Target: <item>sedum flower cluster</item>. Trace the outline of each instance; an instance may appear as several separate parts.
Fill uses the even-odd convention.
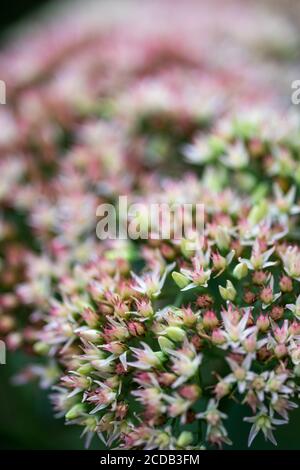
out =
[[[26,38],[25,47],[16,42],[6,48],[1,57],[10,85],[7,107],[0,110],[1,228],[1,265],[0,332],[11,349],[22,347],[45,360],[25,369],[16,379],[20,383],[38,375],[43,387],[50,388],[55,411],[69,423],[81,426],[87,446],[96,434],[108,448],[139,449],[201,449],[232,444],[226,425],[232,420],[232,404],[239,403],[245,412],[244,421],[249,422],[249,446],[259,432],[276,445],[273,432],[278,425],[286,424],[299,396],[300,356],[300,251],[299,241],[300,129],[298,116],[283,109],[279,83],[275,91],[268,89],[270,71],[279,66],[272,53],[263,64],[255,50],[257,38],[249,24],[231,30],[241,8],[236,1],[217,23],[202,20],[219,10],[218,1],[204,7],[191,1],[189,8],[178,5],[171,21],[162,20],[171,7],[168,2],[148,4],[149,13],[162,15],[156,25],[134,7],[139,22],[134,32],[120,19],[116,27],[94,24],[91,17],[79,24],[66,18],[64,28],[48,25],[48,33],[40,32]],[[163,239],[153,230],[146,239],[99,241],[96,236],[96,207],[105,202],[117,204],[118,196],[126,194],[131,202],[204,205],[204,230],[178,239],[173,234]],[[276,45],[276,18],[262,17],[249,7],[244,7],[249,14],[270,26],[271,44]],[[221,52],[211,49],[221,31],[230,38]],[[246,69],[244,54],[251,56],[262,72]],[[293,30],[288,31],[285,48],[294,48]]]

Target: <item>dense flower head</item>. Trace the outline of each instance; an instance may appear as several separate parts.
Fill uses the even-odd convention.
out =
[[[181,6],[166,30],[144,18],[133,34],[122,22],[115,29],[83,22],[74,39],[71,26],[50,36],[52,48],[47,47],[43,33],[27,40],[33,49],[9,46],[1,58],[11,81],[11,106],[0,111],[0,122],[5,122],[7,132],[0,131],[1,258],[0,334],[12,350],[24,345],[30,352],[44,357],[43,365],[34,365],[19,374],[19,383],[36,376],[46,388],[53,387],[51,396],[55,410],[71,424],[81,425],[88,445],[95,434],[110,448],[139,449],[198,449],[232,444],[225,425],[230,421],[230,403],[248,406],[248,415],[244,420],[251,423],[249,446],[259,432],[276,444],[273,432],[278,424],[287,424],[291,410],[297,406],[300,370],[300,267],[299,224],[300,143],[298,117],[281,106],[279,83],[274,97],[267,87],[269,71],[256,75],[243,70],[243,50],[261,63],[255,52],[255,39],[248,24],[231,32],[231,40],[240,44],[234,52],[228,45],[223,52],[232,57],[229,65],[210,52],[217,35],[210,21],[200,30],[187,9]],[[197,233],[194,212],[191,217],[194,238],[157,237],[156,226],[145,240],[96,240],[96,207],[103,202],[117,204],[118,196],[126,193],[131,203],[204,204],[204,233]],[[222,31],[229,33],[228,22],[239,13],[232,4],[222,23]],[[204,8],[191,1],[191,10],[216,12],[218,1]],[[293,30],[289,31],[286,48],[293,48]],[[187,40],[178,42],[178,26]],[[151,12],[166,8],[153,2]],[[255,20],[261,16],[249,7]],[[28,64],[21,74],[19,65]]]

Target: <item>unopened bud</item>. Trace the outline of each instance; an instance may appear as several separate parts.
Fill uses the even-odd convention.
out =
[[[227,262],[226,263],[226,258],[222,256],[218,253],[214,253],[212,256],[213,267],[215,271],[220,271],[225,269]]]
[[[255,271],[252,276],[252,280],[255,285],[262,285],[266,282],[267,278],[267,274],[263,271]]]
[[[77,370],[77,372],[81,375],[89,375],[93,369],[91,365],[89,364],[83,364],[85,365],[81,365]]]
[[[233,301],[235,298],[237,293],[231,281],[229,280],[227,280],[226,284],[226,288],[222,287],[224,286],[219,286],[219,291],[222,298],[227,301]]]
[[[285,345],[283,344],[277,344],[274,350],[275,355],[279,360],[287,355],[287,349]]]
[[[248,272],[248,268],[246,264],[241,262],[242,263],[237,264],[235,268],[234,269],[233,273],[234,277],[240,280],[247,276]]]
[[[293,288],[293,284],[292,279],[287,276],[283,276],[280,280],[279,284],[280,288],[283,293],[292,292]]]
[[[49,351],[50,347],[47,343],[40,341],[36,343],[35,343],[33,347],[34,351],[38,354],[43,355],[47,355]]]
[[[284,308],[280,306],[274,306],[271,311],[270,314],[271,318],[276,321],[282,318],[282,317],[284,313]]]
[[[183,341],[185,339],[186,335],[185,331],[178,327],[168,326],[170,327],[165,328],[164,333],[168,338],[174,341],[179,342]]]
[[[260,294],[260,298],[263,303],[267,305],[271,303],[272,303],[273,299],[273,292],[271,288],[269,287],[263,288]]]
[[[270,325],[270,322],[268,317],[266,314],[265,316],[261,314],[257,319],[256,324],[257,328],[261,331],[263,332],[267,331]]]
[[[204,328],[211,329],[213,329],[218,326],[219,321],[216,315],[213,311],[207,311],[203,316],[203,324]]]
[[[212,340],[213,344],[218,345],[223,345],[226,340],[224,336],[222,331],[219,329],[214,329],[212,333]]]
[[[267,200],[262,200],[252,208],[248,216],[248,220],[253,226],[258,224],[260,221],[264,219],[268,212],[268,205],[266,201]]]
[[[254,335],[252,335],[245,339],[245,340],[243,344],[244,348],[246,352],[251,353],[255,352],[257,343],[256,340],[256,336]]]
[[[217,227],[216,236],[216,243],[219,249],[222,250],[226,250],[228,249],[230,244],[231,238],[228,232],[224,227],[220,226]]]
[[[140,336],[144,334],[145,332],[145,330],[144,325],[138,322],[130,321],[127,326],[129,331],[132,336]]]
[[[165,352],[166,351],[170,349],[174,349],[175,346],[174,343],[164,336],[160,336],[158,339],[158,341],[161,351]]]
[[[190,385],[186,385],[181,387],[179,391],[179,393],[182,397],[187,399],[188,400],[193,402],[195,401],[202,396],[202,391],[200,387],[197,385],[194,384]]]
[[[153,316],[153,308],[151,302],[149,301],[150,302],[143,300],[137,303],[137,308],[139,315],[145,318],[149,318]]]
[[[174,271],[173,273],[172,271],[172,277],[174,281],[180,289],[182,289],[187,286],[190,282],[188,278],[187,278],[182,274],[178,272]]]
[[[177,446],[181,448],[185,448],[190,445],[193,441],[193,435],[192,433],[187,431],[183,431],[180,435],[176,442]]]
[[[86,411],[86,406],[82,403],[81,403],[74,405],[66,414],[66,419],[68,420],[72,420],[77,418],[83,415]]]

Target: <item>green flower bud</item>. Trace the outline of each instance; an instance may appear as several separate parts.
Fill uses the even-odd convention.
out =
[[[174,349],[175,346],[174,343],[164,336],[160,336],[158,339],[158,341],[161,351],[165,352],[166,351],[169,349]]]
[[[176,443],[178,447],[183,448],[184,448],[190,445],[193,441],[193,435],[192,433],[187,431],[183,431],[178,438]]]
[[[268,212],[268,206],[267,201],[263,199],[256,205],[252,208],[248,216],[248,220],[252,225],[256,225],[257,224],[262,220],[264,219]]]
[[[294,372],[294,373],[296,377],[300,377],[300,364],[296,366],[295,365]]]
[[[181,289],[187,286],[190,282],[188,278],[187,278],[182,274],[178,272],[174,271],[173,273],[172,271],[172,277],[174,281],[180,289]]]
[[[77,418],[83,415],[86,411],[86,406],[82,403],[80,403],[75,405],[67,412],[66,417],[67,420],[72,420]]]
[[[248,268],[246,264],[244,263],[240,263],[238,264],[237,264],[233,271],[233,276],[239,280],[240,280],[247,276],[248,272]]]
[[[38,354],[43,355],[47,355],[50,349],[50,346],[47,344],[41,341],[40,341],[36,343],[35,343],[33,347],[34,351]]]
[[[168,326],[164,331],[164,333],[167,337],[176,342],[180,342],[184,340],[186,336],[186,335],[185,331],[178,327]]]
[[[93,369],[90,364],[85,364],[81,366],[77,369],[77,372],[82,375],[86,375],[90,374],[90,373]]]
[[[234,301],[235,298],[237,293],[231,281],[227,280],[226,284],[226,288],[219,286],[219,290],[221,297],[225,300]]]

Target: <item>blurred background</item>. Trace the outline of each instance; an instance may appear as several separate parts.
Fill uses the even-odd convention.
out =
[[[13,26],[28,16],[49,4],[49,0],[24,0],[21,2],[12,2],[8,0],[4,0],[1,5],[0,25],[1,37]]]
[[[80,438],[80,429],[73,427],[66,427],[62,419],[55,419],[47,396],[49,392],[42,391],[34,384],[23,386],[15,386],[11,384],[11,377],[25,365],[29,363],[31,358],[20,352],[8,353],[7,366],[0,366],[0,449],[83,449],[83,442]],[[5,1],[1,3],[0,26],[0,42],[4,40],[7,33],[22,20],[26,19],[51,3],[47,0],[22,0],[22,2]],[[282,449],[300,449],[299,438],[300,408],[291,414],[291,425],[280,427],[276,432],[276,437]],[[277,8],[279,12],[295,25],[300,26],[300,0],[260,0],[259,3],[265,3],[266,7],[272,9]],[[246,448],[249,426],[242,423],[242,408],[238,406],[230,412],[237,417],[227,429],[233,442],[244,442],[245,446],[240,449]],[[260,436],[255,442],[252,449],[273,449],[272,445],[266,444]],[[94,439],[90,448],[101,449],[101,442]]]
[[[53,410],[48,398],[48,392],[42,390],[34,383],[24,386],[17,386],[11,384],[11,378],[24,366],[31,363],[30,357],[21,352],[8,353],[6,366],[0,366],[0,449],[84,449],[84,442],[80,437],[80,428],[66,427],[62,419],[54,419]],[[22,22],[26,21],[53,3],[48,0],[23,0],[19,2],[4,0],[1,4],[0,27],[0,44],[5,42],[12,29],[16,27]],[[91,448],[99,448],[99,442],[92,442]]]

